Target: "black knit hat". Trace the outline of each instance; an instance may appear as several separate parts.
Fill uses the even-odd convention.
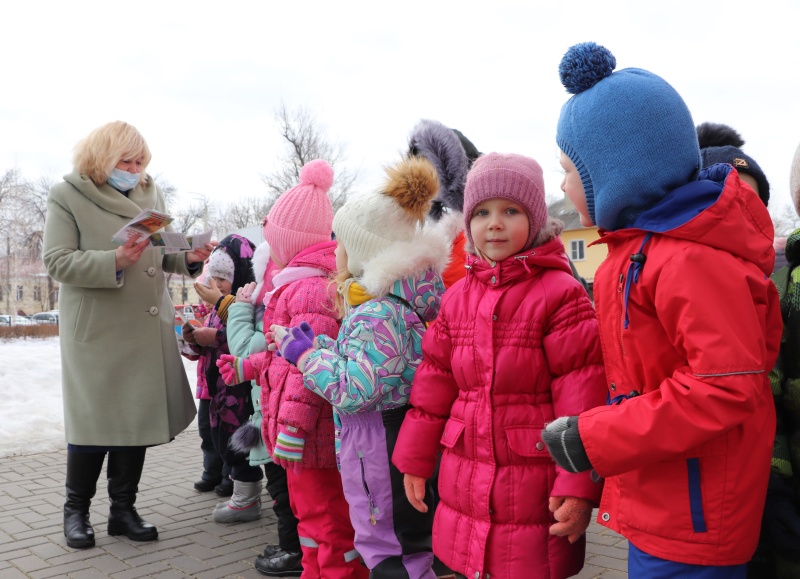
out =
[[[764,205],[768,205],[770,194],[769,182],[762,170],[755,160],[744,153],[740,148],[745,142],[739,133],[731,127],[724,124],[706,122],[697,127],[698,140],[701,151],[702,169],[718,163],[726,163],[732,165],[740,173],[748,174],[756,181],[758,189],[757,193]]]
[[[237,290],[246,284],[255,280],[252,265],[252,258],[254,253],[255,245],[248,239],[237,234],[232,234],[227,236],[219,242],[212,252],[222,251],[226,252],[233,262],[234,266],[234,273],[231,292],[235,294]]]

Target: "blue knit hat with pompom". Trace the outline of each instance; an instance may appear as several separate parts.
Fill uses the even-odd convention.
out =
[[[562,84],[573,96],[562,107],[557,129],[557,145],[574,163],[582,181],[590,219],[601,228],[614,230],[630,226],[639,214],[659,201],[672,190],[696,178],[700,165],[700,155],[694,123],[686,105],[678,93],[663,79],[645,70],[629,68],[613,72],[617,61],[609,50],[592,42],[572,46],[564,56],[559,67]]]

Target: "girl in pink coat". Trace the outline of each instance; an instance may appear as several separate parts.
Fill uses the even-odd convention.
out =
[[[298,520],[298,533],[302,556],[302,579],[366,579],[370,571],[361,563],[354,545],[354,533],[335,457],[333,412],[329,403],[303,387],[303,375],[285,359],[268,350],[243,358],[228,356],[222,358],[219,365],[226,382],[256,379],[261,387],[263,440],[274,461],[286,469],[291,507]],[[335,244],[331,239],[333,212],[327,193],[333,182],[333,169],[324,161],[315,159],[301,169],[299,184],[282,195],[269,212],[264,227],[264,237],[271,250],[271,258],[279,270],[272,278],[273,290],[264,294],[264,329],[273,324],[292,326],[304,321],[316,333],[337,334],[340,323],[333,300],[333,289],[330,278],[336,269]],[[272,558],[265,556],[256,560],[256,567],[261,573],[271,576],[283,576],[284,555],[293,556],[300,554],[287,553]]]
[[[605,403],[604,371],[595,313],[583,287],[574,278],[559,235],[561,225],[547,218],[542,170],[536,161],[522,156],[491,153],[477,159],[467,177],[464,206],[469,253],[466,260],[467,275],[446,292],[438,318],[423,337],[423,361],[416,374],[410,400],[412,407],[401,429],[392,461],[404,475],[408,500],[424,512],[425,479],[432,476],[438,452],[443,448],[439,479],[440,502],[436,510],[433,531],[433,552],[450,568],[468,577],[532,577],[554,579],[575,575],[583,567],[586,528],[603,487],[590,473],[572,474],[554,465],[541,439],[540,429],[555,418]]]

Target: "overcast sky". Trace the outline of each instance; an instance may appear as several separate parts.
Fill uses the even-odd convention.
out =
[[[482,151],[514,152],[534,157],[543,165],[548,195],[557,195],[561,177],[554,136],[560,108],[568,96],[559,81],[557,67],[568,46],[592,39],[613,51],[620,68],[640,66],[666,78],[686,100],[696,122],[724,122],[738,130],[748,143],[742,149],[760,164],[772,185],[774,204],[788,201],[789,165],[800,138],[800,3],[795,0],[630,2],[620,1],[485,1],[243,1],[217,2],[172,0],[127,2],[25,1],[0,3],[2,81],[0,91],[0,172],[16,166],[30,179],[47,173],[57,178],[70,170],[72,147],[95,127],[116,119],[132,123],[144,134],[154,155],[148,172],[162,175],[188,199],[193,192],[217,202],[266,194],[260,175],[271,172],[282,149],[273,114],[282,101],[290,108],[306,107],[316,115],[330,138],[347,144],[349,168],[360,170],[359,189],[377,186],[382,166],[396,159],[418,119],[431,118],[462,131]]]

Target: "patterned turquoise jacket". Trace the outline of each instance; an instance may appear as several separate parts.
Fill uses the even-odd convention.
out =
[[[338,419],[338,414],[380,411],[402,406],[408,403],[414,374],[422,359],[422,337],[428,324],[436,317],[445,288],[440,275],[429,270],[418,277],[410,277],[394,281],[386,295],[370,300],[351,309],[344,319],[337,340],[324,336],[318,336],[319,349],[312,353],[306,365],[304,376],[304,385],[330,402]]]

